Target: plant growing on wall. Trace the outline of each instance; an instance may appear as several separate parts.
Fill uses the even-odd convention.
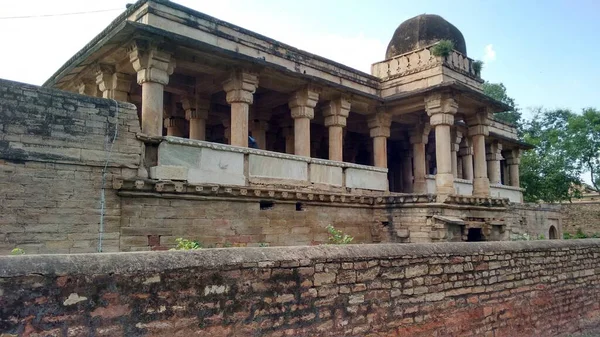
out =
[[[23,249],[17,247],[17,248],[12,249],[12,250],[10,254],[11,255],[24,255],[25,253]]]
[[[200,249],[203,247],[202,246],[199,242],[181,238],[178,238],[174,241],[176,241],[176,247],[170,250],[195,250]]]
[[[353,237],[346,234],[339,230],[335,229],[332,225],[328,225],[326,229],[328,230],[329,235],[328,239],[330,244],[339,244],[337,245],[349,244],[353,241]]]
[[[434,45],[431,50],[433,55],[437,57],[445,57],[449,56],[452,51],[453,49],[454,51],[454,44],[452,41],[448,40],[442,40],[440,41]]]
[[[477,77],[481,77],[481,73],[483,66],[483,61],[479,60],[476,60],[472,62],[472,68],[474,72]]]

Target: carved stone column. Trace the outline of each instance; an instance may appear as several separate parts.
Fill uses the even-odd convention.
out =
[[[391,118],[390,114],[382,110],[371,116],[368,121],[368,126],[370,130],[370,136],[373,140],[373,159],[374,166],[379,167],[386,168],[388,167],[387,158],[387,140],[390,136]]]
[[[350,102],[346,97],[341,97],[330,101],[323,107],[324,125],[328,128],[329,138],[329,160],[338,161],[343,161],[343,129],[346,125],[347,119],[351,106]]]
[[[96,68],[96,83],[99,89],[102,93],[102,97],[119,101],[127,102],[129,90],[130,90],[131,82],[129,75],[122,73],[116,71],[114,66],[100,64]]]
[[[226,142],[230,144],[231,142],[231,122],[230,118],[223,118],[222,120],[222,124],[224,127],[224,136],[226,140]]]
[[[206,140],[206,121],[208,118],[210,107],[210,98],[196,95],[198,96],[192,97],[188,96],[182,100],[182,105],[185,112],[185,117],[189,122],[189,138],[197,140]]]
[[[462,132],[455,127],[451,130],[451,138],[452,142],[451,147],[452,172],[452,173],[455,178],[459,177],[458,171],[459,173],[458,166],[458,153],[460,148],[460,144],[463,136]]]
[[[490,143],[486,150],[486,156],[488,175],[489,180],[490,184],[501,184],[501,168],[500,161],[503,159],[501,153],[502,149],[502,145],[498,141],[494,141]]]
[[[435,137],[436,159],[437,170],[436,179],[436,187],[438,196],[443,200],[450,194],[455,194],[453,169],[452,164],[451,137],[451,128],[454,124],[454,114],[457,112],[458,104],[452,97],[440,94],[432,94],[425,99],[425,108],[427,113],[430,117],[430,125],[435,128]]]
[[[410,148],[410,143],[406,141],[403,145],[404,150],[404,155],[402,161],[402,170],[403,188],[403,192],[408,193],[412,193],[413,189],[413,174],[412,169],[413,171],[412,160],[412,154]]]
[[[473,145],[473,166],[474,170],[473,187],[473,195],[480,197],[490,197],[490,183],[487,174],[486,152],[485,145],[485,137],[489,135],[489,122],[486,110],[482,110],[467,119],[467,123],[469,127],[468,133]]]
[[[314,118],[314,108],[318,102],[319,94],[316,88],[310,87],[306,87],[295,92],[292,96],[289,102],[289,106],[291,110],[291,116],[294,120],[294,154],[307,157],[310,157],[310,120]]]
[[[134,69],[137,73],[137,81],[142,87],[142,132],[152,136],[162,136],[163,116],[164,88],[168,83],[169,77],[173,72],[175,66],[175,62],[170,52],[157,46],[152,45],[145,41],[136,41],[130,48],[130,60]]]
[[[520,149],[512,149],[505,152],[506,156],[506,162],[509,167],[509,182],[510,186],[520,187],[520,178],[519,174],[520,156],[521,152]]]
[[[230,144],[235,146],[248,147],[248,123],[249,107],[253,102],[253,95],[258,85],[258,78],[256,74],[248,72],[236,70],[231,73],[229,79],[224,82],[223,86],[226,93],[226,99],[231,108],[231,131]]]
[[[415,129],[412,130],[410,134],[410,142],[413,147],[412,151],[413,155],[413,162],[412,160],[413,168],[413,193],[418,193],[420,194],[427,193],[426,178],[425,180],[426,172],[426,158],[425,147],[427,143],[430,129],[430,124],[421,123],[416,125]]]
[[[251,111],[250,116],[249,129],[252,133],[252,135],[256,142],[259,149],[267,150],[266,141],[266,134],[269,129],[269,121],[271,116],[271,112],[264,110],[258,111],[254,110],[256,111]]]
[[[459,154],[461,158],[462,166],[462,179],[473,181],[473,149],[471,143],[471,139],[468,137],[464,137],[460,145]]]
[[[183,118],[177,117],[169,117],[164,119],[164,125],[167,130],[167,136],[179,137],[183,137],[183,130],[184,122]]]

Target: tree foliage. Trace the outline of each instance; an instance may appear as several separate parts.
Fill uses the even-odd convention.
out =
[[[503,112],[497,113],[494,116],[494,118],[511,124],[519,128],[521,121],[521,113],[515,102],[515,100],[507,95],[507,90],[503,83],[493,83],[485,82],[483,85],[483,89],[484,93],[490,97],[495,99],[511,107],[511,110]]]
[[[580,184],[581,169],[576,163],[577,154],[570,151],[567,145],[571,136],[568,125],[573,113],[568,110],[543,110],[541,108],[536,110],[532,119],[523,124],[523,137],[526,142],[534,145],[535,149],[523,153],[520,168],[521,187],[525,188],[524,195],[525,201],[532,202],[542,201],[549,202],[558,202],[576,197],[579,192],[571,187],[575,184]]]
[[[600,110],[592,108],[582,110],[582,114],[572,114],[569,119],[567,129],[570,136],[566,145],[568,151],[576,155],[576,163],[582,171],[591,173],[591,181],[595,189],[600,191]]]

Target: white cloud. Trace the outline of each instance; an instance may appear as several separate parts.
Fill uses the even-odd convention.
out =
[[[485,62],[492,62],[496,60],[496,52],[494,49],[493,44],[489,44],[485,46],[484,51],[484,57],[483,57]]]

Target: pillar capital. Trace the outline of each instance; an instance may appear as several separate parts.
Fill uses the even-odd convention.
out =
[[[487,109],[480,109],[474,114],[466,117],[466,122],[468,126],[468,135],[471,136],[479,135],[488,136],[489,134],[489,122],[488,113]]]
[[[486,148],[486,160],[489,161],[498,161],[503,159],[501,152],[502,152],[502,144],[497,141],[493,141],[493,142],[489,144]]]
[[[443,93],[434,93],[425,97],[425,109],[428,115],[428,116],[432,117],[438,114],[451,115],[452,119],[449,125],[452,125],[454,122],[453,115],[457,113],[458,107],[458,103],[452,95]],[[447,124],[446,122],[450,121],[448,116],[440,119],[441,124]],[[438,125],[433,123],[432,123],[432,125]]]
[[[172,52],[163,46],[159,46],[143,40],[137,40],[132,43],[128,49],[131,62],[135,71],[137,72],[137,80],[138,84],[142,84],[148,82],[158,83],[163,85],[167,85],[169,81],[169,76],[172,74],[175,67],[175,61],[172,57]]]
[[[253,104],[253,96],[258,86],[258,77],[256,73],[240,70],[234,70],[223,84],[224,91],[226,92],[226,99],[229,104],[234,103],[242,103]]]
[[[117,72],[113,65],[99,64],[95,66],[96,78],[96,83],[104,98],[114,99],[123,101],[127,101],[127,95],[130,91],[131,81],[128,74]]]
[[[368,122],[368,127],[370,130],[370,137],[374,138],[375,137],[383,137],[390,138],[390,130],[392,119],[390,114],[383,111],[379,111],[369,117]]]
[[[95,80],[95,79],[86,78],[81,80],[77,83],[77,89],[79,93],[79,94],[96,97],[97,95],[98,89],[98,85]]]
[[[311,86],[306,86],[306,87],[295,92],[291,96],[288,104],[291,110],[291,115],[293,119],[300,118],[305,118],[314,119],[314,108],[318,102],[320,91],[318,88]]]
[[[351,101],[346,97],[342,96],[338,98],[327,102],[323,108],[323,116],[325,117],[324,124],[326,127],[333,126],[338,126],[345,127],[350,110],[351,106]]]
[[[206,97],[188,95],[181,99],[182,106],[185,112],[185,117],[187,120],[194,119],[208,119],[208,115],[210,108],[210,98]]]
[[[504,156],[506,159],[508,165],[518,165],[520,164],[520,160],[521,150],[519,149],[511,149],[504,152]]]

